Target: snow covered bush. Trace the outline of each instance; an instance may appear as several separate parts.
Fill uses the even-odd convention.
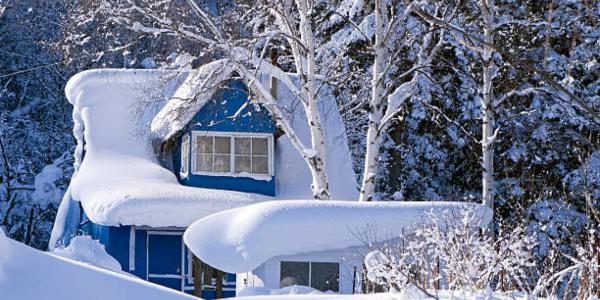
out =
[[[471,290],[500,289],[517,289],[523,291],[532,291],[533,288],[529,279],[536,266],[533,248],[536,246],[535,237],[527,235],[524,225],[510,230],[500,230],[499,234],[494,236],[486,230],[481,230],[473,226],[479,216],[472,211],[454,211],[446,210],[442,215],[428,214],[424,217],[428,222],[400,239],[402,242],[392,247],[388,245],[372,251],[365,258],[368,280],[380,285],[387,285],[390,290],[404,289],[409,285],[414,285],[424,290],[431,289]]]

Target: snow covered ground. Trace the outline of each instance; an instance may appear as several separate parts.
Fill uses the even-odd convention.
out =
[[[164,300],[197,299],[191,296],[126,275],[110,271],[81,262],[75,261],[45,252],[39,251],[18,242],[8,239],[0,228],[0,299],[72,300],[91,299],[115,299],[146,300],[159,299]],[[312,289],[303,287],[291,287],[286,289],[269,291],[267,296],[251,296],[257,294],[265,294],[265,290],[256,293],[248,292],[246,297],[238,297],[233,299],[254,300],[397,300],[432,299],[415,288],[398,293],[387,293],[364,295],[344,295],[320,293],[311,293]],[[440,291],[437,295],[439,299],[446,300],[453,299],[457,300],[488,299],[492,300],[525,299],[525,296],[485,292],[476,293]],[[84,249],[88,248],[95,249],[93,241],[82,239],[75,242]],[[68,248],[62,254],[75,251]],[[429,293],[436,294],[435,290]]]
[[[84,263],[75,261],[45,252],[37,250],[7,238],[0,228],[0,300],[24,300],[28,299],[43,300],[71,300],[142,299],[146,300],[159,299],[163,300],[168,299],[198,299],[176,291],[138,279],[134,277],[113,272]]]

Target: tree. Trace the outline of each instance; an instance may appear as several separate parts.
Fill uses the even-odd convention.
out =
[[[207,49],[195,55],[194,61],[198,62],[210,56],[222,58],[220,65],[225,73],[236,71],[258,97],[258,101],[268,109],[276,123],[284,132],[290,141],[303,157],[313,177],[312,188],[314,197],[318,199],[330,199],[325,160],[325,148],[323,132],[317,107],[319,87],[315,58],[314,33],[311,24],[312,2],[301,0],[294,2],[265,2],[265,6],[273,4],[274,9],[268,11],[275,19],[274,24],[262,24],[265,31],[257,32],[250,31],[250,36],[243,36],[236,30],[229,29],[222,23],[217,23],[211,15],[193,1],[187,1],[184,8],[176,1],[166,1],[159,3],[152,1],[105,1],[91,14],[107,15],[106,23],[117,25],[142,35],[150,35],[155,37],[166,36],[172,37],[179,43],[187,42],[198,45]],[[261,76],[267,74],[274,77],[291,91],[302,103],[311,135],[311,143],[307,146],[298,138],[276,100],[262,84]],[[294,65],[293,71],[297,74],[298,84],[292,76],[286,73],[279,67],[266,61],[265,56],[269,43],[273,37],[281,37],[288,42],[287,46],[292,54]],[[232,9],[230,17],[236,13],[238,18],[245,18],[240,12]],[[194,105],[195,95],[189,95],[190,106]],[[206,77],[193,84],[206,83]],[[169,118],[162,118],[159,122],[170,122]],[[176,112],[168,117],[177,118]],[[158,121],[152,126],[161,127]],[[300,18],[291,18],[294,14]],[[201,91],[201,85],[196,90]],[[162,138],[169,138],[168,134]]]

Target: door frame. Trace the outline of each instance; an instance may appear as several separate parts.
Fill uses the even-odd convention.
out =
[[[183,241],[183,232],[179,231],[159,231],[156,230],[152,231],[146,231],[146,281],[149,281],[149,278],[178,278],[181,282],[180,291],[185,292],[185,245]],[[170,274],[149,274],[149,247],[150,249],[149,239],[150,235],[177,235],[181,236],[181,252],[180,271],[180,275]]]

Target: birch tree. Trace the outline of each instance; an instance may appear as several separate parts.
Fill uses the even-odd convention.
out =
[[[374,43],[371,45],[374,57],[372,68],[371,93],[368,103],[368,124],[366,136],[366,149],[360,196],[360,201],[372,201],[374,198],[377,174],[383,134],[401,109],[404,102],[422,89],[422,85],[428,85],[427,73],[430,69],[433,60],[444,43],[444,30],[436,32],[435,24],[426,22],[422,31],[413,35],[407,33],[406,25],[412,11],[412,4],[406,6],[393,4],[383,0],[375,0],[374,19]],[[417,58],[408,70],[395,74],[391,71],[394,69],[395,59],[400,55],[401,43],[413,43],[418,45]],[[441,15],[443,19],[453,14],[444,9],[440,3],[432,6],[435,15]]]
[[[314,35],[311,18],[313,11],[313,2],[306,0],[265,2],[272,7],[268,12],[274,16],[276,20],[273,26],[268,27],[258,35],[243,37],[228,32],[219,27],[212,17],[192,0],[186,1],[186,9],[195,15],[196,22],[183,22],[168,9],[179,6],[178,1],[166,1],[159,3],[147,0],[134,2],[135,1],[106,1],[97,9],[109,15],[112,22],[142,35],[171,36],[179,40],[192,42],[205,47],[204,53],[214,52],[216,56],[224,57],[223,64],[228,65],[240,75],[254,93],[258,96],[257,100],[269,110],[278,126],[282,129],[303,158],[312,176],[311,188],[315,199],[330,199],[329,187],[326,169],[325,142],[317,105],[319,88],[315,55]],[[303,106],[311,136],[310,145],[305,145],[296,134],[276,101],[262,85],[262,75],[273,76],[298,98]],[[291,51],[298,80],[294,79],[294,75],[287,74],[279,67],[267,62],[265,55],[270,41],[275,37],[283,37]],[[195,99],[192,95],[189,99],[192,106]],[[164,118],[163,122],[172,121]]]

